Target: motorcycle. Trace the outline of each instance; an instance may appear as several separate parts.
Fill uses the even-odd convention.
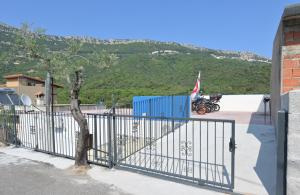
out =
[[[192,111],[196,111],[199,114],[203,114],[212,112],[221,110],[219,104],[217,104],[220,100],[222,98],[222,94],[217,94],[215,95],[211,95],[208,100],[202,96],[200,96],[193,101],[192,104]]]
[[[221,97],[222,99],[222,94],[217,94],[215,95],[210,95],[208,102],[207,100],[207,104],[211,109],[211,111],[219,111],[220,109],[220,108],[219,104],[216,103],[220,102]]]
[[[199,115],[202,115],[206,113],[207,112],[206,107],[203,100],[205,99],[203,97],[199,97],[197,98],[193,101],[192,102],[192,111],[196,111]]]

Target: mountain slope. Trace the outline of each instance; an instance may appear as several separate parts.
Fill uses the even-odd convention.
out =
[[[47,35],[46,46],[51,50],[55,50],[59,51],[66,48],[66,39],[75,39],[80,40],[83,44],[80,54],[90,59],[93,51],[103,51],[117,55],[119,59],[117,64],[101,71],[97,70],[92,66],[85,67],[86,78],[81,97],[83,103],[96,103],[100,98],[111,99],[111,94],[115,94],[119,101],[125,103],[130,103],[133,95],[160,95],[183,94],[189,94],[193,88],[195,80],[199,70],[202,70],[202,87],[204,87],[206,93],[240,94],[249,93],[269,93],[270,66],[270,60],[266,58],[250,53],[215,50],[176,43],[162,42],[147,40],[103,40],[87,37],[64,37]],[[0,81],[3,81],[3,75],[10,74],[18,72],[34,76],[39,76],[44,77],[45,71],[40,64],[29,61],[25,62],[17,60],[13,63],[9,63],[5,61],[6,52],[15,42],[15,33],[18,29],[4,24],[0,24]],[[68,92],[66,88],[59,92],[59,102],[64,103],[68,101]]]

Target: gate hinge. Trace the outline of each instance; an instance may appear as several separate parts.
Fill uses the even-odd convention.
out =
[[[235,140],[231,138],[230,137],[229,147],[229,151],[232,152],[236,149],[236,147]]]

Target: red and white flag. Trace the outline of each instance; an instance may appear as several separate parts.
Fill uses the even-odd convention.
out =
[[[196,82],[195,85],[195,86],[192,92],[191,97],[193,100],[198,93],[199,93],[200,89],[200,80],[201,72],[199,71],[198,77]]]

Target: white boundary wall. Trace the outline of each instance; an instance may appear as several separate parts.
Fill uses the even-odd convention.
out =
[[[221,106],[220,111],[232,111],[251,112],[264,112],[264,104],[263,99],[265,95],[263,94],[248,94],[246,95],[223,95],[219,103],[217,103]],[[267,113],[269,113],[269,106],[267,102],[266,106],[267,110]],[[209,96],[204,96],[205,98],[209,98]]]

